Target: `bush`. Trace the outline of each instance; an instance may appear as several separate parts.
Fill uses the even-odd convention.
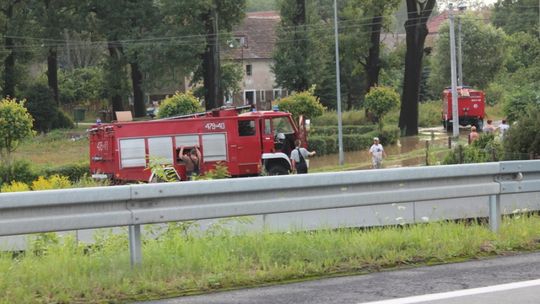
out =
[[[400,100],[400,96],[393,88],[381,86],[371,88],[369,92],[366,94],[365,99],[364,105],[367,110],[375,115],[379,122],[379,127],[382,131],[382,121],[384,116],[394,108],[398,107]]]
[[[52,127],[52,129],[70,129],[74,128],[74,123],[72,119],[64,112],[62,110],[58,110],[57,115],[55,120],[53,120]]]
[[[5,184],[1,185],[0,190],[0,192],[19,192],[30,191],[30,188],[26,183],[13,181],[9,184]]]
[[[53,175],[47,178],[40,176],[36,181],[32,182],[31,189],[35,191],[42,190],[63,189],[72,187],[71,186],[71,184],[68,178],[64,176],[57,175]]]
[[[429,127],[438,126],[441,124],[442,102],[437,100],[438,101],[430,101],[419,104],[419,127]]]
[[[24,183],[29,184],[37,178],[38,174],[33,171],[29,162],[17,160],[10,164],[0,164],[0,185],[9,184],[15,181]]]
[[[530,107],[527,115],[520,118],[517,124],[512,125],[505,136],[504,143],[505,151],[508,157],[506,158],[517,159],[528,159],[530,154],[540,154],[540,109]]]
[[[302,92],[294,93],[287,97],[282,99],[278,104],[280,110],[285,111],[291,113],[295,121],[297,121],[301,115],[309,119],[322,115],[324,111],[324,106],[320,102],[319,98],[314,95],[314,86],[310,90]]]
[[[204,111],[201,105],[200,100],[195,97],[191,91],[187,91],[189,92],[183,93],[177,92],[172,96],[165,99],[162,103],[159,108],[158,115],[161,118],[183,115],[191,114]]]
[[[471,145],[465,146],[460,145],[448,153],[443,161],[443,164],[479,163],[486,162],[493,162],[502,160],[504,156],[503,148],[499,140],[492,134],[487,134],[483,133],[478,140],[474,141]]]
[[[37,83],[28,88],[24,94],[26,100],[25,106],[34,119],[34,129],[40,132],[47,132],[52,129],[53,123],[57,118],[58,114],[58,110],[51,91],[45,84]]]
[[[32,117],[24,107],[24,101],[19,102],[15,99],[7,98],[0,100],[0,152],[1,162],[9,164],[10,160],[10,155],[17,147],[20,141],[34,135],[32,128]]]
[[[351,134],[360,135],[372,132],[376,129],[374,125],[363,125],[359,126],[353,125],[344,125],[342,129],[344,134]],[[320,127],[313,127],[310,131],[310,135],[321,135],[325,136],[332,135],[336,136],[338,133],[338,126],[322,126]]]
[[[72,164],[59,167],[49,168],[45,169],[41,174],[47,177],[57,175],[64,176],[68,178],[72,182],[77,182],[85,177],[90,171],[89,164],[87,163],[83,163],[79,164]]]

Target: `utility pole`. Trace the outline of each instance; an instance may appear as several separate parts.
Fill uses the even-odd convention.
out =
[[[341,101],[340,76],[339,48],[338,30],[337,15],[337,0],[334,0],[334,19],[335,41],[335,45],[336,67],[336,73],[337,107],[338,129],[338,135],[339,157],[339,165],[342,166],[344,165],[343,136],[342,131],[342,124]]]
[[[459,138],[459,126],[458,103],[457,89],[456,72],[456,55],[455,40],[454,21],[453,8],[451,3],[449,6],[450,44],[451,68],[451,84],[452,106],[452,116],[453,136],[455,139]]]
[[[462,68],[463,64],[462,55],[462,50],[461,19],[461,12],[465,11],[467,7],[465,3],[461,2],[458,5],[458,9],[460,13],[460,15],[458,15],[458,85],[463,88],[463,72]]]

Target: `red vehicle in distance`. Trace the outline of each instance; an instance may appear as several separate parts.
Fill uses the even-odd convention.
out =
[[[485,117],[485,95],[483,91],[472,89],[468,87],[457,87],[458,99],[458,105],[459,125],[464,126],[471,125],[476,126],[477,130],[482,130],[483,126],[483,121]],[[452,114],[452,94],[450,88],[446,88],[443,92],[442,96],[443,102],[442,122],[447,131],[452,131],[454,120]]]
[[[241,113],[239,108],[223,108],[207,112],[157,120],[136,122],[119,122],[97,125],[88,130],[90,143],[90,169],[93,178],[108,178],[117,182],[138,181],[150,181],[152,173],[148,168],[150,159],[158,159],[169,169],[174,170],[179,180],[187,180],[185,163],[177,156],[182,146],[187,154],[193,147],[198,146],[201,153],[200,168],[201,175],[214,168],[219,161],[227,166],[230,174],[235,177],[260,175],[264,170],[270,175],[288,174],[291,170],[290,153],[294,147],[294,141],[299,138],[306,146],[306,127],[302,119],[298,128],[294,123],[290,113],[278,111],[256,111]]]

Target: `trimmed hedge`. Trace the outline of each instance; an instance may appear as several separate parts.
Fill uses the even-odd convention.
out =
[[[376,129],[376,125],[344,125],[342,129],[344,134],[361,135],[372,132]],[[338,131],[338,126],[321,126],[319,127],[315,127],[310,130],[310,134],[314,136],[325,136],[336,135],[337,137]]]
[[[90,170],[88,163],[81,163],[79,164],[71,164],[63,166],[50,168],[45,169],[41,175],[48,177],[55,175],[65,176],[68,177],[71,182],[76,182],[83,178],[84,176],[89,174]]]
[[[381,133],[374,131],[359,135],[357,134],[343,134],[343,147],[345,151],[355,151],[367,149],[370,147],[373,141],[373,137],[377,136],[380,138],[382,145],[392,144],[396,142],[399,137],[399,128],[395,127],[389,127],[384,129]],[[317,155],[324,155],[338,153],[338,139],[337,135],[310,135],[308,139],[308,149],[317,151]]]

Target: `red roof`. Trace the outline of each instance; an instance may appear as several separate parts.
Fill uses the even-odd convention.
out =
[[[428,21],[427,23],[428,31],[429,34],[434,34],[438,33],[440,27],[448,18],[448,11],[445,11],[440,14],[436,16],[431,17]]]
[[[244,47],[243,48],[237,43],[228,49],[222,49],[225,58],[232,59],[271,59],[276,40],[276,28],[280,21],[280,16],[278,12],[274,11],[266,11],[264,12],[257,12],[247,13],[245,18],[242,23],[238,26],[234,32],[234,37],[238,39],[243,37],[244,43]]]

